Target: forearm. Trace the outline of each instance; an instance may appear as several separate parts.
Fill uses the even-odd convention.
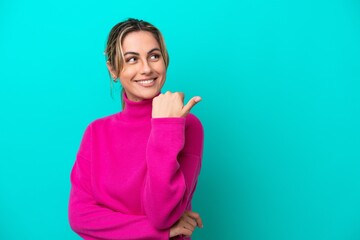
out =
[[[166,229],[162,230],[156,229],[151,223],[146,215],[134,215],[117,211],[95,201],[92,192],[88,170],[86,162],[86,159],[79,155],[71,174],[71,181],[72,185],[69,204],[69,220],[71,228],[78,234],[85,239],[122,239],[126,240],[133,239],[169,239],[169,230]]]
[[[86,239],[122,239],[126,240],[133,239],[168,239],[169,235],[169,231],[155,229],[149,221],[146,216],[142,216],[125,214],[113,211],[104,207],[89,203],[76,203],[74,199],[70,199],[69,217],[71,228],[79,235]]]
[[[144,205],[146,213],[152,223],[159,229],[165,229],[171,227],[182,215],[188,207],[197,182],[197,178],[199,174],[201,163],[201,152],[195,153],[188,153],[183,151],[185,143],[185,118],[166,118],[153,120],[152,130],[149,139],[147,151],[147,155],[148,173],[145,185],[144,198]]]

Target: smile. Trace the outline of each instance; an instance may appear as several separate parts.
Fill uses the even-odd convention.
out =
[[[135,81],[135,82],[144,87],[150,87],[154,85],[156,78],[151,78],[153,79],[136,80]]]
[[[147,84],[151,83],[155,81],[155,79],[148,79],[146,80],[135,80],[135,82]]]

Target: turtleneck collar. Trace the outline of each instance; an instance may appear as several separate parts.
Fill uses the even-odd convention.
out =
[[[122,120],[129,121],[139,121],[150,120],[152,116],[152,100],[154,99],[147,99],[137,102],[136,102],[129,100],[124,91],[123,95],[124,105],[124,109],[120,112],[120,116]]]

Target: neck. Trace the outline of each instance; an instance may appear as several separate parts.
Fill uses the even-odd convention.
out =
[[[124,108],[121,114],[122,119],[126,120],[127,121],[139,121],[150,120],[152,116],[152,99],[148,99],[142,100],[138,102],[135,102],[128,99],[125,93],[123,95]]]

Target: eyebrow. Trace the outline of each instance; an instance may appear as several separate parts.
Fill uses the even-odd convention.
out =
[[[124,55],[124,56],[130,54],[136,55],[139,56],[140,54],[136,52],[126,52]],[[162,51],[158,48],[154,48],[152,49],[147,53],[149,54],[155,51]]]

